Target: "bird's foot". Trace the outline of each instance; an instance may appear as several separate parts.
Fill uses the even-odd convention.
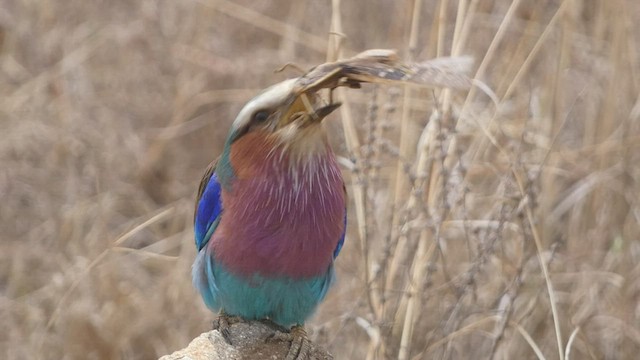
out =
[[[273,340],[286,341],[291,343],[288,354],[284,360],[308,360],[310,351],[311,345],[304,327],[300,325],[297,325],[292,328],[290,332],[284,332],[278,331],[271,337],[267,340]]]
[[[231,339],[230,328],[232,324],[238,323],[243,321],[241,317],[235,316],[230,316],[223,312],[221,312],[217,318],[213,322],[213,330],[218,330],[222,335],[226,342],[230,345],[232,345]]]

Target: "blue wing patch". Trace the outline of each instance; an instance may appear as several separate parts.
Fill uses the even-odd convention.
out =
[[[215,164],[211,165],[201,182],[194,219],[195,243],[199,252],[208,242],[219,223],[222,211],[221,190],[221,186],[215,173]]]
[[[344,244],[346,234],[347,222],[347,213],[345,208],[344,225],[344,229],[340,239],[335,249],[333,254],[333,258],[336,259],[340,252]]]

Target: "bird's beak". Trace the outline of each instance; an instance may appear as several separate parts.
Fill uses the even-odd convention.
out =
[[[334,103],[316,108],[315,107],[319,101],[314,96],[313,98],[308,95],[303,93],[298,96],[292,103],[288,110],[280,120],[279,127],[285,126],[297,120],[307,124],[318,123],[320,122],[335,110],[341,106],[341,103]]]
[[[337,109],[342,105],[341,103],[337,102],[338,103],[333,103],[319,108],[314,111],[315,112],[315,116],[318,120],[322,120],[323,119]],[[313,114],[311,117],[314,118]]]

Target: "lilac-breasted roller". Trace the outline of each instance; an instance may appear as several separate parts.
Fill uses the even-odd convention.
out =
[[[193,279],[207,306],[213,310],[222,310],[224,314],[249,319],[268,319],[284,327],[302,325],[325,296],[334,278],[334,260],[339,253],[345,237],[346,213],[346,195],[341,173],[321,122],[338,105],[327,105],[308,113],[301,97],[292,96],[295,82],[293,78],[272,86],[254,98],[241,110],[233,124],[220,158],[210,166],[201,182],[195,216],[195,238],[199,252],[193,267]],[[305,334],[298,328],[301,338]]]
[[[193,281],[209,309],[221,312],[218,327],[227,326],[231,315],[245,319],[268,319],[286,328],[293,326],[292,345],[288,358],[304,358],[309,344],[302,326],[325,296],[334,279],[334,261],[340,252],[345,238],[346,216],[346,193],[341,172],[321,121],[340,105],[332,103],[324,104],[317,93],[321,89],[341,86],[358,87],[361,82],[408,81],[424,83],[435,74],[440,82],[446,72],[427,63],[410,65],[400,64],[394,52],[387,50],[370,50],[351,59],[320,65],[299,78],[283,81],[263,91],[244,106],[233,123],[221,156],[209,166],[200,184],[195,211],[195,237],[198,253],[193,268]]]

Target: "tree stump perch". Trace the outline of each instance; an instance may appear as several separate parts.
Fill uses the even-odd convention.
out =
[[[290,343],[286,341],[274,340],[268,340],[277,330],[265,323],[256,321],[236,323],[230,326],[230,338],[231,344],[227,343],[221,333],[217,330],[206,332],[195,338],[186,348],[177,351],[170,355],[163,356],[158,360],[243,360],[284,359],[289,349]],[[309,360],[333,360],[333,356],[316,344],[312,343]]]

